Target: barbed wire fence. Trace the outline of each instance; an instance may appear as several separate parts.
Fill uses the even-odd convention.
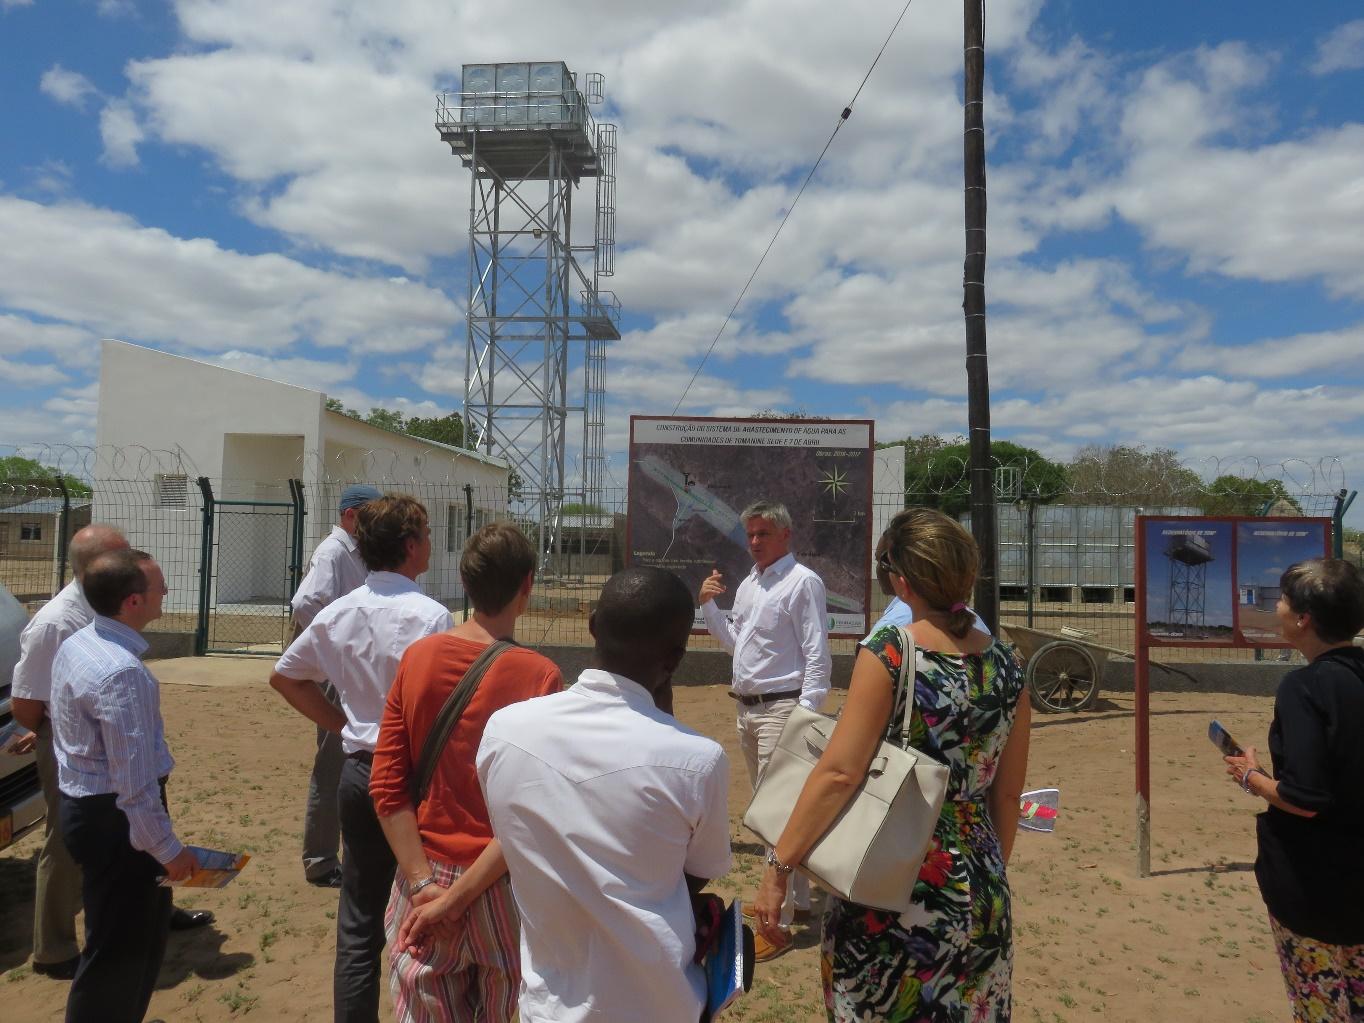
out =
[[[171,592],[155,630],[194,635],[198,652],[277,653],[289,635],[287,602],[315,547],[331,528],[342,487],[355,481],[414,496],[428,508],[433,534],[433,564],[420,581],[426,592],[458,613],[464,605],[457,564],[466,536],[490,520],[514,520],[534,533],[526,508],[539,507],[538,495],[472,481],[447,448],[414,458],[388,449],[354,450],[326,460],[313,451],[289,462],[274,480],[207,479],[179,447],[103,449],[62,444],[0,447],[0,580],[29,607],[38,607],[70,579],[67,545],[73,532],[91,521],[114,524],[161,562]],[[1348,490],[1339,460],[1271,462],[1240,458],[1178,463],[1139,473],[1101,466],[1082,473],[1057,471],[1055,464],[1000,460],[996,466],[1001,622],[1045,629],[1079,628],[1104,645],[1132,649],[1134,522],[1137,513],[1331,516],[1339,527]],[[625,563],[626,488],[601,490],[588,505],[582,492],[565,492],[530,611],[519,627],[523,642],[541,646],[590,644],[586,619],[602,583]],[[901,488],[874,495],[877,513],[925,504],[967,520],[969,469],[961,458],[938,456],[914,461]],[[1251,651],[1190,651],[1188,659],[1249,659]],[[867,565],[872,615],[885,606]],[[1346,543],[1342,555],[1361,561],[1359,545]],[[694,646],[711,647],[709,637],[695,637]],[[839,640],[834,648],[851,651],[852,641]]]

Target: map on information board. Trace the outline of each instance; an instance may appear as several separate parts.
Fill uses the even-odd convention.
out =
[[[736,587],[752,568],[741,511],[755,500],[783,502],[792,515],[792,553],[820,576],[826,586],[831,635],[864,636],[868,626],[869,577],[874,425],[869,421],[671,418],[632,416],[627,530],[629,563],[663,567],[680,575],[694,594],[713,569],[720,569],[728,592],[717,601],[727,611]],[[704,629],[698,609],[697,629]]]

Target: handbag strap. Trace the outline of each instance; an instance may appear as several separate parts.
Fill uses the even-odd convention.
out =
[[[894,728],[893,711],[895,706],[899,704],[901,691],[905,691],[905,709],[901,719],[900,736],[900,748],[909,748],[912,717],[915,709],[913,680],[917,670],[917,645],[907,626],[896,626],[901,642],[901,661],[896,690],[892,706],[892,720],[888,723],[886,741],[891,741]]]
[[[427,793],[440,755],[443,751],[453,730],[473,696],[482,678],[495,659],[505,651],[518,645],[513,640],[495,640],[478,656],[446,699],[423,743],[412,785],[412,804],[414,811],[420,806]]]

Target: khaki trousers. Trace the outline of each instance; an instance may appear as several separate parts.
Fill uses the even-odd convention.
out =
[[[759,779],[778,741],[787,719],[799,701],[791,698],[748,707],[740,704],[737,720],[738,736],[752,786],[756,788]],[[791,924],[796,908],[806,912],[810,907],[810,882],[803,874],[797,872],[792,875],[792,882],[782,907],[781,924],[786,927]]]
[[[35,758],[46,807],[43,844],[38,857],[34,906],[33,957],[37,963],[52,964],[68,961],[81,953],[76,936],[76,917],[81,908],[81,871],[63,841],[60,828],[60,792],[58,786],[58,771],[53,748],[50,720],[45,719],[37,731]]]

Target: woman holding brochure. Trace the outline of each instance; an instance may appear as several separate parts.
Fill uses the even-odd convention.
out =
[[[973,627],[976,619],[966,605],[979,567],[976,543],[958,523],[936,511],[918,508],[898,513],[877,544],[877,572],[881,588],[905,601],[914,614],[909,630],[917,648],[913,693],[893,706],[903,652],[897,627],[880,627],[861,644],[843,711],[826,749],[810,775],[770,859],[755,900],[755,921],[766,931],[775,930],[791,873],[861,785],[888,722],[911,715],[911,745],[951,768],[949,790],[907,912],[901,916],[831,897],[823,923],[822,973],[827,1014],[833,1021],[1008,1020],[1012,956],[1009,893],[1005,869],[1017,829],[1019,800],[1026,767],[1030,715],[1022,670],[1009,647]]]
[[[1254,747],[1225,758],[1228,772],[1246,793],[1269,804],[1258,816],[1256,875],[1266,906],[1295,1020],[1301,1023],[1343,1023],[1364,1020],[1364,786],[1364,652],[1351,641],[1364,626],[1364,581],[1355,565],[1337,559],[1315,559],[1295,564],[1282,574],[1276,612],[1283,637],[1310,663],[1285,675],[1278,688],[1268,740],[1274,776],[1262,769]]]

